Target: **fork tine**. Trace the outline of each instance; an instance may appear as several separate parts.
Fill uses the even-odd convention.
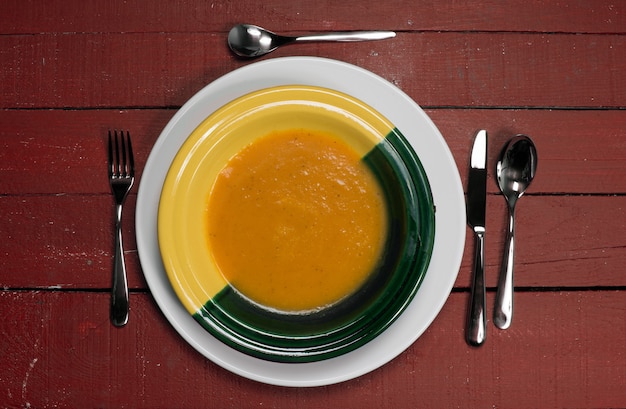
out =
[[[122,160],[120,163],[120,177],[128,177],[127,168],[127,162],[126,145],[125,141],[124,132],[123,130],[120,130],[120,134],[121,154]]]
[[[115,139],[115,173],[117,177],[121,177],[123,172],[123,165],[120,161],[120,139],[118,135],[118,131],[116,130],[114,131]]]
[[[108,130],[108,140],[109,144],[108,149],[109,173],[109,178],[129,178],[134,177],[134,161],[130,133],[129,131],[119,130],[116,129],[112,131]]]
[[[126,132],[127,136],[128,154],[128,161],[129,175],[130,177],[134,177],[134,162],[130,135],[129,131]]]
[[[113,153],[113,142],[111,132],[109,129],[108,134],[108,174],[110,179],[113,175],[114,170]]]

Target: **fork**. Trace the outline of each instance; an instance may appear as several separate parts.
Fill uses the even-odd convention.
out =
[[[108,171],[110,183],[114,198],[116,210],[114,267],[110,315],[113,325],[120,327],[125,325],[128,321],[129,311],[129,294],[122,240],[122,207],[134,181],[134,162],[129,131],[115,131],[108,130]]]

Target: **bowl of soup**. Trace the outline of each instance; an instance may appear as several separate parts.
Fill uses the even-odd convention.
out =
[[[158,213],[158,241],[165,270],[178,299],[200,325],[218,339],[236,350],[262,359],[280,362],[312,362],[336,357],[363,346],[389,327],[413,299],[426,273],[431,256],[435,229],[434,206],[428,180],[416,154],[397,128],[375,110],[351,96],[330,89],[300,85],[291,85],[263,89],[232,100],[202,121],[183,144],[171,164],[162,189]]]

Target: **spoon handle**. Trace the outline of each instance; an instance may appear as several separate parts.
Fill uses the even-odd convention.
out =
[[[300,42],[312,42],[331,41],[348,42],[365,41],[386,39],[395,37],[396,33],[392,31],[352,31],[350,32],[345,32],[323,33],[303,36],[295,37],[293,41]]]
[[[485,291],[484,266],[484,230],[475,232],[476,242],[475,246],[474,269],[470,300],[470,305],[468,317],[468,324],[466,336],[466,340],[470,345],[477,346],[482,345],[486,338]]]
[[[509,207],[509,222],[505,245],[502,267],[498,282],[494,314],[494,322],[497,327],[501,329],[506,329],[511,325],[513,312],[513,282],[514,264],[515,230],[514,207]]]

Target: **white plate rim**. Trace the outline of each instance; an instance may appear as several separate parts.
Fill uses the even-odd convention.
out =
[[[297,387],[308,387],[334,384],[358,377],[376,369],[392,360],[415,342],[434,320],[447,300],[458,274],[465,243],[465,212],[463,188],[454,159],[442,135],[424,111],[407,95],[394,85],[372,72],[345,62],[317,57],[284,57],[253,63],[233,71],[210,83],[187,101],[168,123],[157,140],[147,160],[138,189],[136,216],[136,239],[142,270],[153,297],[169,322],[188,343],[204,356],[225,369],[244,377],[268,384]],[[280,363],[267,361],[244,354],[227,346],[203,329],[182,306],[170,284],[161,260],[157,236],[157,215],[161,189],[172,160],[188,136],[211,113],[226,103],[250,92],[269,87],[295,84],[326,87],[351,95],[376,109],[396,126],[413,146],[427,174],[436,208],[435,219],[435,239],[432,257],[424,280],[416,296],[401,316],[383,333],[365,345],[344,355],[323,361],[308,363]]]

